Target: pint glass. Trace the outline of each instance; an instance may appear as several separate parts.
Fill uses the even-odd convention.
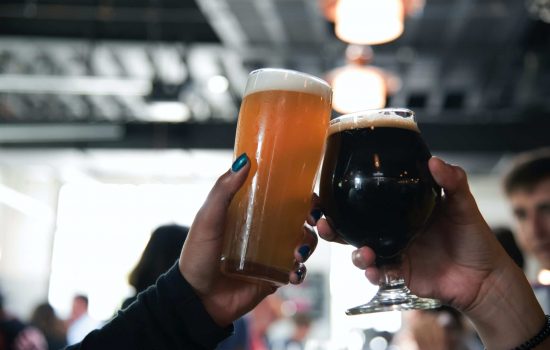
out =
[[[231,203],[227,216],[221,263],[222,272],[233,277],[266,281],[280,286],[289,282],[289,273],[294,267],[293,251],[303,237],[303,225],[310,209],[312,192],[323,153],[331,110],[331,89],[327,83],[316,77],[295,71],[278,69],[260,69],[250,73],[239,115],[234,151],[235,158],[246,151],[251,163],[251,169],[245,184],[238,192]]]

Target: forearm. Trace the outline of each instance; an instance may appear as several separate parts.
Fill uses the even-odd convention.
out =
[[[474,324],[483,342],[488,350],[512,349],[520,345],[537,334],[546,322],[544,314],[529,284],[522,271],[513,264],[506,264],[506,266],[490,275],[478,293],[480,297],[465,313]],[[544,349],[550,348],[550,338],[537,348]]]
[[[68,349],[121,349],[125,348],[146,349],[214,349],[218,342],[232,333],[232,327],[224,329],[216,325],[190,286],[179,273],[179,269],[176,267],[171,269],[157,281],[156,285],[139,294],[137,300],[128,307],[118,313],[119,314],[102,328],[91,333],[78,345]]]

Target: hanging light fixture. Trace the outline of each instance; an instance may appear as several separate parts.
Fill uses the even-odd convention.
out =
[[[392,93],[399,89],[400,83],[399,79],[380,68],[368,65],[372,60],[372,50],[369,46],[350,45],[346,51],[347,65],[333,69],[327,75],[327,80],[331,85],[333,89],[333,107],[337,112],[344,113],[350,113],[367,109],[381,108],[385,107],[387,97],[388,93]]]
[[[404,20],[405,16],[414,16],[421,12],[425,4],[425,0],[318,0],[320,9],[325,18],[331,22],[335,22],[336,34],[343,41],[354,44],[373,45],[388,42],[397,38],[402,34],[404,27]]]
[[[335,17],[336,7],[338,0],[318,0],[318,4],[322,14],[328,21],[333,22],[335,21]]]
[[[369,66],[348,65],[338,68],[332,71],[334,75],[331,80],[331,84],[333,89],[333,108],[340,113],[350,113],[366,109],[383,108],[386,102],[386,86],[384,78],[379,69]]]
[[[404,18],[405,14],[402,0],[340,0],[336,5],[335,20],[335,31],[338,38],[346,42],[355,44],[370,45],[386,43],[396,39],[404,32]]]

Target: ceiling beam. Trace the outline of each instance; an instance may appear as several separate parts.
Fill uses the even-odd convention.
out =
[[[254,5],[256,8],[260,16],[260,22],[266,27],[266,31],[270,37],[269,39],[274,46],[281,48],[286,44],[287,44],[288,40],[281,17],[277,14],[277,10],[275,5],[274,0],[265,0],[261,1],[254,1]]]
[[[89,128],[91,124],[81,124],[75,123],[63,125],[48,126],[48,124],[10,124],[9,129],[4,125],[0,127],[0,147],[33,147],[64,148],[68,147],[87,148],[96,148],[187,149],[232,149],[234,145],[236,123],[182,123],[178,124],[162,123],[139,123],[117,124],[116,135],[113,131],[110,135],[116,139],[93,138],[89,135],[80,139],[78,135],[84,135],[78,128]],[[541,118],[539,122],[520,121],[503,123],[426,122],[420,124],[423,137],[433,152],[493,152],[497,153],[518,152],[548,145],[548,130],[550,130],[550,118]],[[65,139],[39,139],[40,130],[58,130],[59,135],[65,134],[70,126],[72,136]],[[16,140],[2,140],[2,135],[13,135],[15,131],[20,137]],[[93,124],[96,126],[112,126],[112,124]],[[28,128],[32,128],[33,132],[28,134]]]
[[[0,19],[21,19],[29,21],[38,20],[77,21],[132,22],[172,22],[179,23],[183,22],[190,23],[205,23],[206,19],[198,8],[166,8],[149,6],[147,7],[94,6],[74,5],[65,3],[52,5],[44,4],[37,5],[30,13],[26,4],[15,5],[11,4],[0,5]]]
[[[225,46],[230,49],[237,50],[241,50],[245,48],[247,44],[247,38],[238,20],[229,7],[227,0],[196,0],[197,4],[217,35]]]

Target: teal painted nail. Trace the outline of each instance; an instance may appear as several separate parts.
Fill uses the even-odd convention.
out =
[[[311,214],[316,224],[322,216],[322,211],[319,209],[315,209],[311,211]]]
[[[233,172],[237,172],[243,168],[248,162],[248,158],[246,154],[247,153],[242,153],[234,162],[231,168]]]
[[[303,260],[306,260],[309,256],[311,252],[311,248],[310,247],[306,245],[302,245],[298,250],[299,254],[301,255]]]

